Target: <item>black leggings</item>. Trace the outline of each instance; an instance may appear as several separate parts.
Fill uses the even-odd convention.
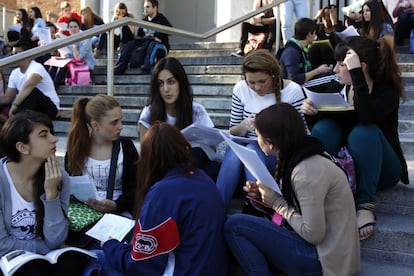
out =
[[[24,110],[34,110],[46,114],[49,118],[53,120],[55,119],[58,112],[58,110],[55,105],[51,100],[51,99],[41,92],[39,89],[35,88],[18,107],[18,112]]]

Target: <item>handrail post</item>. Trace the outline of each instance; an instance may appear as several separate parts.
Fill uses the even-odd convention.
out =
[[[275,25],[276,31],[276,37],[275,41],[276,45],[275,46],[275,55],[279,49],[280,45],[281,35],[280,18],[280,5],[273,7],[274,13],[275,18],[276,16],[276,21]]]
[[[112,96],[114,95],[114,52],[115,54],[114,47],[114,29],[110,29],[108,33],[107,46],[107,95]]]
[[[6,14],[7,12],[6,7],[7,6],[3,5],[2,9],[3,13],[2,20],[3,27],[2,25],[4,40],[6,41],[7,34],[6,27],[6,20],[7,14]]]

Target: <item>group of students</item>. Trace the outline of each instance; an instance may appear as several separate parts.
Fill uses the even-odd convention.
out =
[[[114,97],[103,95],[78,99],[74,105],[64,170],[59,167],[55,158],[56,141],[50,119],[37,112],[23,110],[7,121],[0,134],[6,156],[2,161],[2,235],[1,252],[6,253],[14,249],[23,249],[45,253],[64,244],[68,231],[67,214],[69,199],[69,175],[89,174],[98,178],[94,182],[104,196],[114,140],[122,142],[117,165],[118,172],[112,201],[103,197],[86,202],[93,208],[105,212],[130,212],[137,220],[131,243],[122,243],[108,237],[97,252],[101,273],[105,275],[128,275],[134,273],[160,274],[170,272],[175,274],[226,275],[228,266],[227,246],[247,275],[271,275],[272,267],[289,274],[351,275],[359,270],[359,240],[371,236],[375,223],[375,194],[377,190],[395,185],[400,181],[408,182],[406,164],[399,144],[397,126],[399,101],[404,95],[395,57],[389,43],[362,36],[350,38],[338,44],[335,50],[336,64],[334,70],[340,83],[347,85],[347,98],[354,107],[354,111],[340,116],[319,113],[310,100],[304,98],[299,85],[282,77],[280,65],[268,50],[258,50],[245,55],[242,64],[243,80],[234,87],[230,133],[239,136],[256,136],[258,141],[246,145],[258,152],[281,187],[282,194],[278,194],[246,173],[243,178],[243,164],[237,159],[227,157],[234,153],[228,147],[216,181],[203,171],[203,162],[194,162],[193,150],[179,130],[194,122],[213,126],[205,108],[194,102],[191,87],[183,66],[175,58],[165,58],[156,64],[150,83],[148,106],[142,111],[139,122],[141,149],[139,155],[130,139],[120,138],[122,127],[122,109]],[[268,219],[244,214],[231,215],[225,220],[226,209],[241,178],[246,180],[244,190],[259,199],[279,213],[289,226],[278,226]],[[355,202],[345,172],[324,155],[335,155],[342,145],[347,146],[354,159],[357,181]],[[231,173],[231,166],[239,167],[234,184],[220,174]],[[33,220],[18,220],[28,211]],[[149,240],[158,243],[157,249],[147,245]],[[314,120],[304,120],[304,115]]]
[[[394,186],[399,182],[408,183],[407,167],[398,138],[398,107],[405,96],[393,48],[387,39],[360,35],[337,43],[334,53],[335,65],[333,69],[339,82],[346,86],[346,98],[355,110],[344,112],[321,112],[304,96],[300,85],[287,78],[274,55],[267,50],[255,50],[244,56],[241,66],[244,79],[234,86],[229,132],[235,136],[252,137],[258,140],[244,145],[256,152],[279,184],[282,194],[277,193],[255,179],[231,149],[227,148],[221,165],[210,161],[199,148],[192,148],[179,131],[194,122],[213,128],[213,123],[204,107],[194,101],[190,82],[181,63],[176,58],[163,58],[155,65],[150,81],[148,105],[143,109],[138,121],[140,144],[139,154],[130,139],[122,138],[122,109],[114,97],[103,95],[79,99],[74,103],[64,168],[60,168],[55,156],[57,141],[50,118],[34,111],[20,109],[20,89],[17,99],[17,113],[6,122],[1,131],[0,138],[6,157],[2,158],[1,185],[0,254],[16,249],[25,249],[43,254],[64,244],[68,233],[69,176],[90,174],[101,196],[87,201],[89,206],[102,212],[129,213],[137,220],[131,243],[122,243],[108,237],[97,252],[101,275],[166,274],[226,275],[228,271],[228,248],[247,275],[271,275],[274,268],[288,274],[352,275],[360,269],[360,242],[373,234],[376,221],[375,210],[375,195],[377,190]],[[227,208],[241,182],[244,191],[269,206],[287,222],[281,227],[266,218],[243,214],[225,216]],[[346,146],[354,160],[357,188],[353,197],[346,174],[327,155],[336,156],[341,146]],[[106,198],[110,161],[115,141],[121,141],[113,199]],[[295,37],[296,41],[313,39],[317,25],[304,24],[310,28],[302,37]]]

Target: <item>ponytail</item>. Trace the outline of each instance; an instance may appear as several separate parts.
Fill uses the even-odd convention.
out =
[[[67,148],[67,157],[65,166],[67,170],[70,175],[82,175],[83,170],[86,159],[90,152],[91,144],[90,133],[88,125],[90,121],[85,111],[87,103],[89,102],[89,98],[80,98],[74,103],[73,107],[71,123],[71,128],[68,135]]]

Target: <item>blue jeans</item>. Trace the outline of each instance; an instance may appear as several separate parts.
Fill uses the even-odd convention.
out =
[[[315,124],[311,132],[313,136],[319,138],[323,143],[330,154],[336,156],[344,141],[345,141],[349,151],[353,158],[357,181],[357,187],[356,196],[357,206],[361,206],[367,203],[373,204],[375,200],[376,191],[394,186],[398,183],[402,176],[403,172],[401,161],[377,125],[362,125],[358,123],[345,138],[343,131],[338,123],[331,119],[322,119]]]
[[[247,275],[272,275],[269,264],[289,275],[322,275],[322,268],[318,259],[317,251],[315,246],[307,242],[294,232],[278,226],[267,219],[243,214],[236,214],[229,217],[226,222],[224,227],[226,240],[233,254]]]
[[[99,275],[102,276],[122,276],[123,274],[115,270],[114,269],[109,263],[106,256],[105,255],[103,250],[93,250],[97,255],[98,258],[95,264],[91,264],[90,267],[98,267],[99,269]]]
[[[307,0],[288,0],[280,5],[280,14],[282,15],[280,19],[281,21],[281,28],[284,45],[290,39],[294,36],[294,21],[304,17],[308,17],[309,9],[309,4]],[[295,17],[293,16],[295,13]]]
[[[241,182],[243,174],[243,168],[245,173],[245,179],[248,181],[257,181],[254,177],[249,171],[248,169],[244,167],[242,163],[236,154],[232,151],[230,147],[227,147],[217,178],[216,186],[225,203],[225,207],[229,207],[228,206],[231,200],[236,189]],[[270,173],[274,176],[276,164],[276,158],[273,156],[266,156],[262,151],[257,143],[251,143],[246,145],[246,147],[255,150],[259,157],[266,166]]]

